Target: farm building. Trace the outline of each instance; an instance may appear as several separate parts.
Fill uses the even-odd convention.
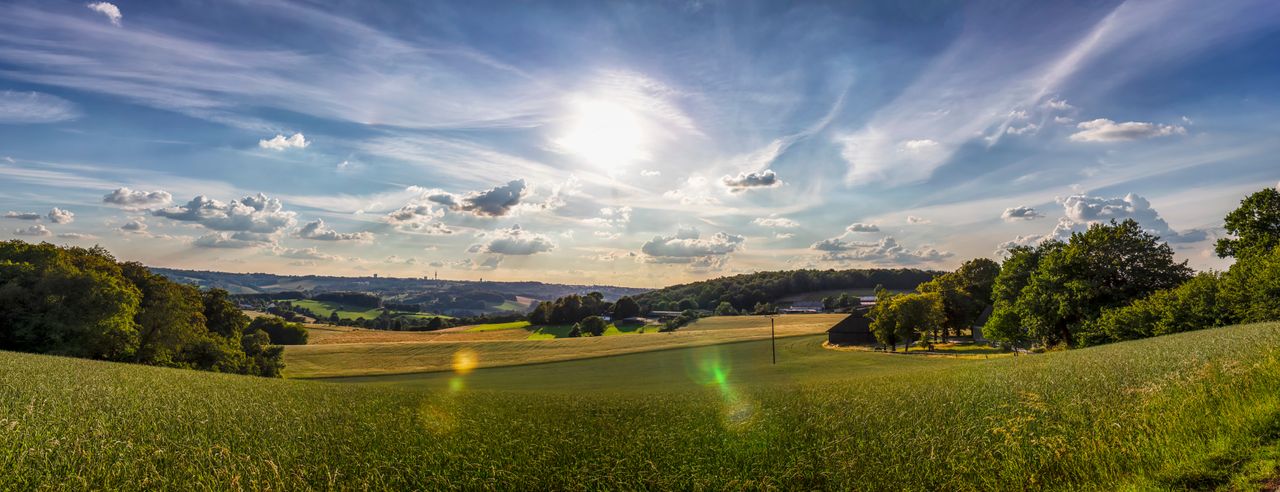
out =
[[[786,314],[818,313],[823,311],[823,303],[816,301],[803,301],[792,303],[790,306],[780,309],[779,312]]]
[[[866,310],[854,310],[851,314],[827,330],[829,345],[873,345],[877,342],[870,329],[871,320],[866,315]]]
[[[991,315],[992,311],[992,306],[987,306],[979,317],[971,327],[971,333],[974,342],[982,343],[987,341],[983,334],[983,329]]]

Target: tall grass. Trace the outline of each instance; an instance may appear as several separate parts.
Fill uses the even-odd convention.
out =
[[[699,489],[786,488],[950,490],[997,489],[1119,489],[1250,488],[1274,472],[1280,455],[1280,324],[1224,328],[1038,356],[969,361],[821,350],[817,336],[788,338],[777,368],[755,367],[767,353],[768,341],[425,377],[356,384],[261,379],[20,354],[0,355],[0,488],[222,489],[404,489],[474,488]],[[539,387],[515,376],[522,370],[554,381]]]

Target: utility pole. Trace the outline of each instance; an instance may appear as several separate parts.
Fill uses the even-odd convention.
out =
[[[776,365],[776,341],[774,317],[770,315],[771,329],[771,344],[772,360],[772,364]]]

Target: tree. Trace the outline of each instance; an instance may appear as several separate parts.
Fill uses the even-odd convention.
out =
[[[732,304],[727,301],[722,301],[715,310],[715,315],[720,316],[730,316],[738,314],[737,311]]]
[[[1081,345],[1091,345],[1163,335],[1226,325],[1235,322],[1220,294],[1222,281],[1221,275],[1214,273],[1203,273],[1173,289],[1162,290],[1122,307],[1104,309],[1098,318],[1087,323],[1083,326],[1078,337]]]
[[[184,365],[180,355],[183,349],[195,342],[207,331],[200,291],[194,287],[171,282],[162,276],[153,274],[140,263],[130,262],[121,265],[123,275],[138,288],[141,294],[140,308],[135,318],[138,328],[138,347],[134,355],[135,362],[153,365],[176,366]]]
[[[954,273],[959,277],[962,290],[975,300],[984,306],[991,305],[993,301],[992,296],[995,281],[1001,270],[1000,264],[987,258],[978,258],[965,261]]]
[[[893,302],[895,295],[882,288],[876,291],[877,302],[872,307],[866,315],[871,319],[870,329],[879,343],[889,346],[891,351],[896,351],[896,345],[901,339],[898,335],[898,323],[896,312],[893,308]]]
[[[1042,243],[1037,247],[1019,246],[1010,249],[1008,257],[1001,266],[1000,271],[993,284],[992,295],[992,313],[983,329],[984,337],[1014,345],[1025,343],[1030,340],[1030,335],[1024,326],[1017,302],[1024,288],[1028,285],[1031,275],[1036,271],[1043,256],[1064,246],[1062,242],[1050,240]]]
[[[585,318],[578,324],[582,333],[592,336],[602,336],[607,328],[607,323],[601,317],[595,316],[590,316]]]
[[[613,318],[617,320],[635,317],[639,315],[641,311],[640,307],[634,299],[628,296],[622,296],[613,306]]]
[[[1267,188],[1254,193],[1243,200],[1240,206],[1225,217],[1225,229],[1232,237],[1218,239],[1214,250],[1221,257],[1242,257],[1255,254],[1266,254],[1280,245],[1280,191],[1274,188]]]
[[[239,339],[242,333],[249,324],[249,318],[241,312],[237,306],[229,300],[229,294],[223,289],[211,289],[202,293],[203,313],[205,317],[208,331],[226,338]]]
[[[696,300],[692,298],[686,298],[679,301],[677,305],[677,310],[683,311],[692,309],[695,310],[699,308],[699,306]]]
[[[528,314],[528,321],[533,325],[545,325],[550,324],[551,314],[554,305],[550,302],[542,301]]]
[[[1064,343],[1069,346],[1075,343],[1074,331],[1083,324],[1097,317],[1104,308],[1119,307],[1160,290],[1173,288],[1190,278],[1191,272],[1185,262],[1179,263],[1174,261],[1172,248],[1141,228],[1136,221],[1129,219],[1119,223],[1094,224],[1084,232],[1073,233],[1066,246],[1045,253],[1018,296],[1016,307],[1021,323],[1026,327],[1029,336],[1047,345]]]
[[[575,323],[572,327],[570,331],[567,336],[571,338],[577,338],[583,336],[583,331],[581,327],[581,323]]]
[[[1220,297],[1230,315],[1232,321],[1245,323],[1280,320],[1280,246],[1276,246],[1266,253],[1253,253],[1239,259],[1223,276]]]
[[[761,315],[776,314],[777,310],[775,306],[771,303],[764,302],[760,302],[755,305],[752,311],[753,314],[757,315]]]
[[[920,293],[903,295],[895,297],[892,304],[893,317],[896,322],[896,334],[898,338],[904,341],[905,348],[909,347],[910,342],[913,338],[927,343],[928,335],[933,334],[935,341],[945,320],[945,316],[942,297],[940,293]]]
[[[297,323],[290,323],[279,317],[264,316],[254,319],[247,329],[251,332],[261,330],[267,334],[271,344],[282,345],[305,345],[308,340],[308,331]]]

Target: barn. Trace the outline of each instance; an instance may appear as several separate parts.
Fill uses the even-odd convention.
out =
[[[829,345],[876,345],[877,341],[870,329],[871,320],[866,317],[867,309],[854,309],[851,314],[827,330]]]

